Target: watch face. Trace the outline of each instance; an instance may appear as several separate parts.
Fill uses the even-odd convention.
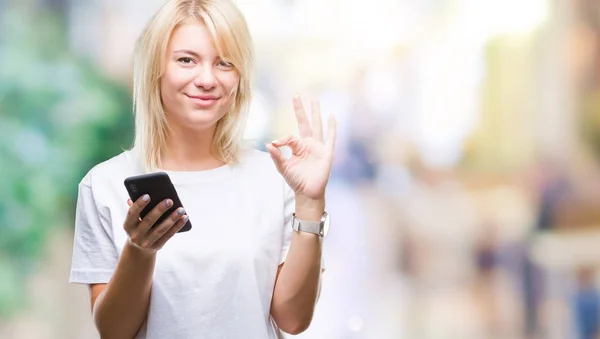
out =
[[[330,222],[330,218],[329,214],[326,214],[325,219],[323,223],[323,236],[327,236],[328,232],[329,232]]]

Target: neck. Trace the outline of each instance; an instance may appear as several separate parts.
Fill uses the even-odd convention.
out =
[[[212,143],[216,128],[216,125],[209,129],[201,131],[196,131],[172,126],[167,137],[165,151],[161,155],[161,167],[166,170],[181,171],[196,171],[212,169],[225,165],[213,154],[212,147]]]

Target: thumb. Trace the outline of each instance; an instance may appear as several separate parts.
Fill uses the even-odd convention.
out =
[[[287,160],[279,148],[275,146],[271,143],[269,143],[265,145],[279,172],[283,174],[283,169]]]

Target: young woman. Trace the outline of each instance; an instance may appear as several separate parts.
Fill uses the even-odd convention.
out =
[[[318,103],[311,104],[311,125],[298,95],[293,100],[300,137],[289,136],[267,144],[268,154],[245,147],[242,139],[251,90],[253,63],[252,43],[245,20],[234,4],[227,0],[169,0],[151,19],[136,45],[134,69],[135,139],[134,147],[96,166],[81,180],[77,205],[74,249],[70,282],[90,285],[93,319],[102,338],[139,338],[156,339],[179,338],[278,338],[279,329],[294,334],[304,331],[311,321],[320,286],[322,242],[329,220],[325,207],[325,192],[332,164],[335,136],[335,121],[330,117],[325,139]],[[129,176],[158,171],[166,172],[170,177],[185,208],[176,211],[159,224],[154,223],[173,203],[170,199],[161,202],[144,218],[139,217],[141,210],[154,199],[146,194],[132,203],[122,182]],[[194,226],[189,232],[176,233],[189,218]],[[288,159],[279,151],[281,146],[289,146],[294,154]]]

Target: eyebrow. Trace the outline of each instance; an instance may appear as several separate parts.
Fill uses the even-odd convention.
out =
[[[190,50],[184,49],[179,50],[173,51],[173,53],[184,53],[189,54],[195,57],[196,58],[200,59],[200,55],[195,52]]]

